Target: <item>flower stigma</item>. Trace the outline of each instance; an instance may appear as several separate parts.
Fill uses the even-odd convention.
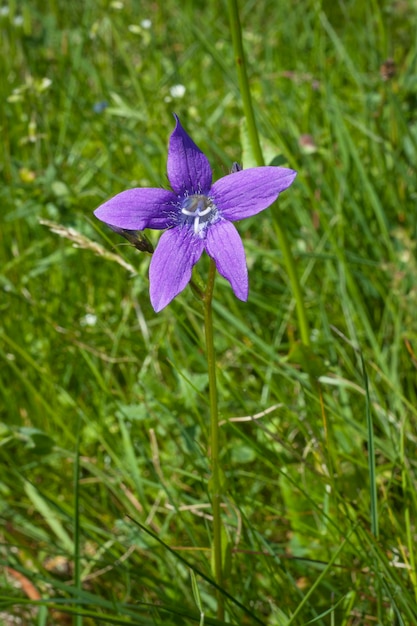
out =
[[[202,232],[208,222],[212,222],[217,212],[216,207],[208,197],[204,195],[194,194],[196,195],[191,195],[185,198],[182,204],[181,211],[182,215],[186,216],[183,223],[193,224],[193,230],[196,235]]]

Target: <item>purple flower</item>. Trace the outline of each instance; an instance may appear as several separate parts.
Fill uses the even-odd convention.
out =
[[[176,116],[176,125],[169,142],[167,173],[172,191],[156,188],[136,188],[123,191],[100,206],[95,212],[96,217],[117,230],[168,229],[162,235],[150,262],[150,296],[153,309],[158,312],[171,302],[190,282],[193,266],[198,262],[204,250],[214,260],[219,273],[229,281],[236,296],[245,302],[248,297],[248,275],[244,250],[241,239],[232,222],[255,215],[270,206],[282,191],[291,185],[296,175],[292,169],[271,166],[259,167],[235,171],[212,184],[212,171],[208,160],[181,126]]]

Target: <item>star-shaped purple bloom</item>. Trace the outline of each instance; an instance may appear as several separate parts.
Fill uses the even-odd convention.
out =
[[[269,207],[283,190],[290,186],[297,173],[291,169],[269,166],[252,168],[235,172],[224,177],[212,184],[212,171],[208,160],[181,126],[176,116],[176,125],[169,142],[167,173],[172,191],[156,188],[136,188],[123,191],[100,206],[95,212],[96,217],[117,230],[168,229],[162,235],[150,262],[150,296],[153,309],[158,312],[171,302],[190,282],[193,266],[198,262],[204,250],[214,260],[219,273],[229,281],[236,296],[245,302],[248,297],[248,276],[244,248],[240,237],[232,222],[252,216]]]

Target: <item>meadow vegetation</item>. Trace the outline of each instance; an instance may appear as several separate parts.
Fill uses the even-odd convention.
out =
[[[189,287],[164,311],[155,315],[148,295],[148,258],[97,221],[91,213],[103,200],[131,186],[166,186],[166,148],[176,112],[189,133],[210,159],[216,179],[226,174],[234,161],[251,166],[225,1],[10,0],[0,7],[0,173],[1,177],[0,278],[0,619],[5,624],[76,624],[218,624],[210,554],[212,532],[209,496],[207,372],[202,308]],[[297,179],[272,208],[237,225],[247,252],[250,280],[249,303],[238,302],[225,279],[216,280],[214,312],[221,426],[221,462],[225,477],[223,517],[228,536],[226,616],[230,624],[350,626],[415,626],[417,619],[416,524],[417,514],[417,272],[416,249],[417,75],[416,4],[410,0],[299,0],[291,2],[241,0],[240,12],[253,99],[265,160],[298,170]],[[272,218],[286,230],[300,278],[310,331],[310,347],[302,346],[292,293]],[[208,265],[205,258],[199,267],[204,278]],[[148,233],[155,244],[160,233]]]

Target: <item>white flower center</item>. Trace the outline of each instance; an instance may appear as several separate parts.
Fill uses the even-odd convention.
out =
[[[216,206],[212,202],[207,196],[195,194],[185,198],[182,204],[181,213],[184,217],[184,223],[193,224],[193,229],[195,234],[200,233],[215,216],[217,212]]]

